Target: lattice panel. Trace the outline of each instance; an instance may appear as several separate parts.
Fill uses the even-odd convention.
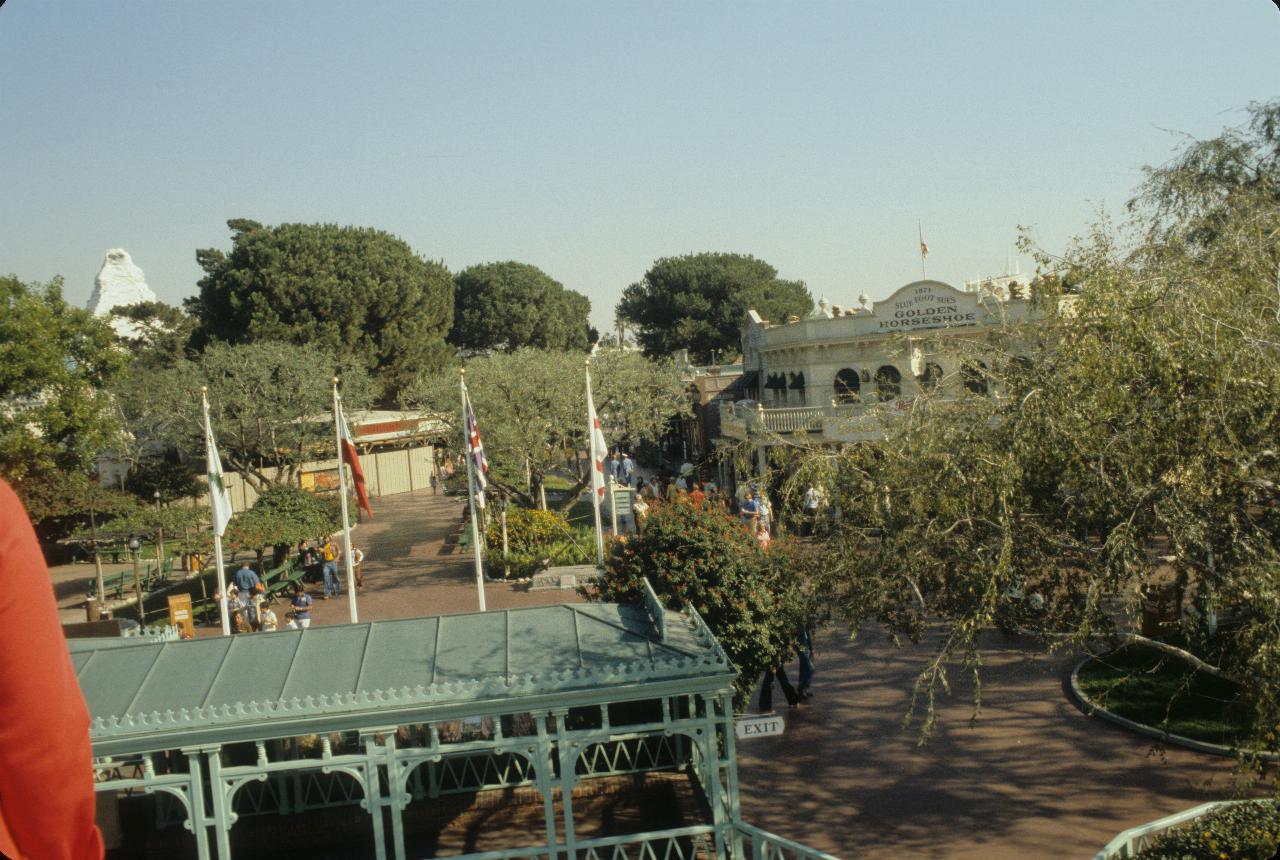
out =
[[[439,794],[474,791],[486,788],[510,787],[529,784],[535,781],[534,769],[529,760],[519,755],[507,754],[486,754],[459,756],[448,756],[434,766]]]
[[[683,735],[652,735],[587,746],[579,755],[576,766],[578,776],[596,776],[657,770],[672,770],[680,767],[688,761],[687,749],[694,745]]]
[[[624,844],[584,848],[577,851],[579,860],[710,860],[716,856],[714,846],[706,835],[690,837],[660,837],[649,839],[637,836],[637,841]]]

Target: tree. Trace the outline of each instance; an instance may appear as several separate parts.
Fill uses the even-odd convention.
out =
[[[254,551],[257,556],[259,570],[264,571],[264,557],[267,546],[274,548],[273,567],[282,564],[287,557],[290,548],[297,542],[328,535],[342,526],[337,496],[322,497],[297,487],[277,486],[266,490],[248,511],[237,513],[228,526],[226,540],[229,545]]]
[[[455,276],[455,306],[450,342],[464,350],[474,352],[493,350],[509,352],[522,347],[545,349],[586,351],[589,347],[589,324],[590,302],[585,296],[570,290],[532,265],[510,261],[471,266]]]
[[[357,361],[374,377],[380,401],[391,403],[403,387],[422,373],[443,368],[451,352],[444,340],[453,319],[453,283],[443,263],[421,259],[401,240],[379,230],[331,225],[284,224],[268,228],[247,219],[228,221],[233,232],[231,253],[202,248],[196,258],[206,273],[199,283],[199,296],[188,301],[188,310],[200,321],[193,342],[198,349],[211,342],[238,344],[266,341],[286,342],[322,350],[344,361]]]
[[[61,278],[45,284],[24,284],[13,276],[0,278],[0,471],[23,499],[36,523],[76,514],[79,479],[92,471],[97,454],[118,441],[120,428],[104,389],[125,366],[126,356],[116,348],[114,331],[86,310],[70,307],[62,297]]]
[[[1213,141],[1195,143],[1174,163],[1151,171],[1136,200],[1131,246],[1105,221],[1061,257],[1040,259],[1067,277],[1038,279],[1032,295],[1047,317],[1031,332],[1038,345],[1030,361],[1015,360],[1012,345],[1030,334],[1012,330],[986,347],[1011,359],[990,369],[995,396],[969,396],[947,403],[923,399],[882,444],[814,454],[791,479],[798,488],[815,481],[831,489],[844,518],[817,567],[833,602],[855,625],[880,621],[895,635],[917,636],[928,623],[942,626],[941,647],[919,675],[916,691],[930,729],[935,691],[946,686],[953,660],[975,673],[980,665],[979,633],[992,626],[1041,635],[1046,646],[1098,647],[1140,637],[1135,623],[1149,594],[1171,592],[1179,609],[1174,619],[1195,667],[1239,682],[1241,704],[1253,710],[1257,745],[1276,746],[1269,729],[1280,720],[1280,606],[1274,585],[1280,574],[1280,304],[1280,161],[1275,158],[1280,104],[1252,107],[1252,123]],[[1229,150],[1243,163],[1265,167],[1258,175],[1220,170],[1205,158]],[[1157,644],[1169,653],[1186,653],[1166,641]],[[1076,295],[1063,296],[1062,284],[1075,284]]]
[[[473,358],[466,364],[466,380],[491,470],[490,481],[528,506],[535,506],[545,476],[564,465],[566,454],[585,446],[586,422],[585,382],[582,354],[525,349]],[[671,362],[653,362],[633,353],[602,351],[591,360],[595,402],[611,446],[659,439],[670,417],[687,409],[687,394]],[[455,434],[456,444],[464,451],[457,375],[443,374],[423,380],[411,395],[411,401],[437,413]],[[569,507],[590,478],[584,475],[571,491],[565,507]]]
[[[323,349],[268,341],[237,345],[212,344],[194,362],[185,360],[165,371],[139,369],[126,375],[115,388],[115,400],[130,429],[130,444],[121,457],[137,464],[170,446],[202,461],[205,453],[200,401],[200,385],[207,385],[213,429],[224,464],[241,475],[260,493],[271,486],[296,485],[303,462],[335,456],[331,409],[331,380],[334,375],[341,377],[344,402],[348,411],[361,408],[368,402],[369,380],[360,364],[344,363]]]
[[[780,280],[774,267],[749,255],[725,253],[702,253],[656,260],[642,280],[627,287],[617,308],[618,318],[637,327],[636,336],[647,356],[668,356],[680,349],[688,349],[691,359],[697,363],[710,363],[712,352],[733,354],[740,348],[740,332],[744,315],[751,308],[767,319],[782,323],[790,315],[804,316],[812,309],[812,299],[803,282]]]
[[[179,308],[159,301],[150,301],[112,308],[110,316],[134,323],[134,337],[121,339],[123,344],[138,362],[147,367],[154,368],[171,367],[187,355],[188,345],[195,329],[196,321]]]
[[[714,633],[740,674],[735,684],[738,709],[744,708],[753,688],[765,669],[794,655],[801,600],[798,580],[784,565],[773,564],[750,531],[716,506],[695,504],[685,499],[657,507],[647,516],[640,534],[611,544],[604,574],[597,584],[598,599],[616,602],[637,602],[643,599],[642,579],[648,578],[660,600],[678,610],[692,604]]]

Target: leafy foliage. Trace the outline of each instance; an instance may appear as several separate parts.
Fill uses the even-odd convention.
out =
[[[195,362],[184,360],[164,371],[133,366],[115,387],[116,401],[130,427],[131,445],[125,456],[140,463],[151,451],[168,446],[202,455],[204,448],[199,386],[207,385],[214,432],[224,464],[244,476],[259,492],[272,485],[295,485],[302,463],[317,456],[332,456],[331,379],[335,374],[341,377],[344,403],[349,412],[367,403],[370,382],[360,364],[340,364],[336,358],[321,348],[266,341],[240,345],[210,344]]]
[[[650,511],[641,534],[613,542],[606,560],[606,571],[598,583],[598,597],[604,601],[631,602],[642,600],[642,579],[647,577],[661,600],[677,609],[691,604],[705,620],[739,671],[736,687],[738,707],[744,707],[754,685],[767,667],[794,655],[799,611],[799,581],[782,565],[773,563],[747,529],[715,506],[695,504],[685,499],[657,507]]]
[[[541,485],[549,473],[566,465],[566,454],[586,444],[586,401],[582,354],[524,349],[474,358],[467,363],[466,381],[491,470],[490,481],[511,497],[532,508]],[[636,354],[602,349],[591,361],[594,399],[609,444],[617,446],[660,438],[669,418],[688,408],[684,388],[671,362],[652,362]],[[422,380],[412,393],[410,401],[439,413],[455,435],[457,449],[464,450],[457,375],[443,374]],[[570,489],[565,505],[567,509],[590,478],[586,475]],[[525,480],[526,462],[529,470],[529,484]]]
[[[585,352],[588,348],[590,301],[584,296],[563,286],[535,266],[511,261],[475,265],[457,274],[454,279],[455,303],[453,326],[449,341],[467,351],[499,350],[509,352],[522,347]]]
[[[552,566],[590,563],[594,558],[594,538],[590,529],[572,527],[564,515],[557,512],[507,506],[507,555],[502,558],[502,529],[499,517],[490,517],[486,540],[493,561],[500,559],[509,576],[515,578],[529,577],[541,569],[544,559]]]
[[[701,253],[656,260],[641,281],[627,287],[617,308],[618,317],[638,327],[637,338],[647,356],[668,356],[680,349],[688,349],[691,359],[697,363],[709,363],[712,351],[730,355],[738,350],[742,321],[747,310],[754,308],[766,319],[782,322],[790,315],[805,315],[812,309],[812,299],[803,282],[780,280],[773,266],[748,255],[725,253]]]
[[[261,555],[265,547],[287,548],[302,540],[312,540],[332,533],[341,527],[340,500],[335,496],[320,496],[296,487],[276,486],[266,490],[249,510],[234,515],[227,529],[225,541],[232,546],[257,552]]]
[[[1153,846],[1134,855],[1135,860],[1247,860],[1269,860],[1280,848],[1280,803],[1273,801],[1236,804],[1222,808],[1167,833]]]
[[[104,390],[124,366],[126,358],[115,347],[115,335],[108,325],[86,310],[75,308],[64,302],[60,278],[45,284],[26,284],[13,277],[0,277],[0,474],[18,491],[36,522],[72,512],[81,485],[72,483],[89,472],[98,453],[118,441],[120,425]]]
[[[160,368],[171,367],[187,356],[188,345],[195,329],[196,321],[179,308],[157,301],[149,301],[112,308],[111,316],[132,322],[135,327],[135,337],[121,339],[123,345],[133,355],[134,361],[150,368]]]
[[[215,341],[236,344],[272,341],[288,342],[360,364],[375,379],[381,401],[392,402],[401,389],[420,374],[443,368],[451,353],[444,340],[453,318],[453,283],[443,263],[422,260],[401,240],[379,230],[331,225],[284,224],[268,228],[244,218],[227,222],[233,232],[231,253],[210,249],[197,251],[197,259],[207,275],[199,282],[200,294],[187,305],[199,322],[194,341],[198,348]]]
[[[1181,633],[1195,652],[1221,618],[1236,622],[1219,630],[1222,671],[1240,681],[1258,736],[1280,720],[1280,605],[1274,583],[1280,578],[1280,459],[1274,443],[1280,430],[1280,197],[1246,186],[1233,193],[1187,197],[1182,184],[1200,185],[1194,161],[1153,172],[1139,199],[1190,201],[1181,209],[1171,204],[1126,234],[1102,222],[1063,257],[1040,259],[1070,277],[1041,279],[1033,293],[1044,318],[1032,328],[1008,328],[974,349],[988,363],[993,397],[922,398],[879,445],[847,447],[836,456],[816,451],[791,479],[797,487],[816,480],[844,513],[821,568],[833,601],[855,626],[876,620],[898,636],[917,636],[927,622],[943,625],[942,647],[919,676],[917,690],[931,728],[933,695],[947,686],[951,661],[979,670],[978,633],[992,625],[1044,634],[1046,645],[1086,644],[1100,636],[1129,635],[1148,590],[1167,584],[1182,595]],[[1212,236],[1204,232],[1206,200],[1219,199]],[[1069,281],[1078,293],[1063,297],[1059,288]],[[1259,187],[1275,189],[1278,177],[1271,175]]]

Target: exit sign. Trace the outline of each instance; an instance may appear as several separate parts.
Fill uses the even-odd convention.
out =
[[[785,723],[783,716],[770,714],[769,715],[749,716],[738,717],[735,721],[735,736],[740,739],[747,739],[759,737],[780,735],[784,733]]]

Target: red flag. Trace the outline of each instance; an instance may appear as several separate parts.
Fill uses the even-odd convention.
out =
[[[342,461],[347,463],[350,467],[359,506],[363,509],[369,518],[373,516],[369,503],[369,499],[365,480],[352,434],[346,421],[344,412],[339,402],[339,424],[341,432],[341,451]]]

